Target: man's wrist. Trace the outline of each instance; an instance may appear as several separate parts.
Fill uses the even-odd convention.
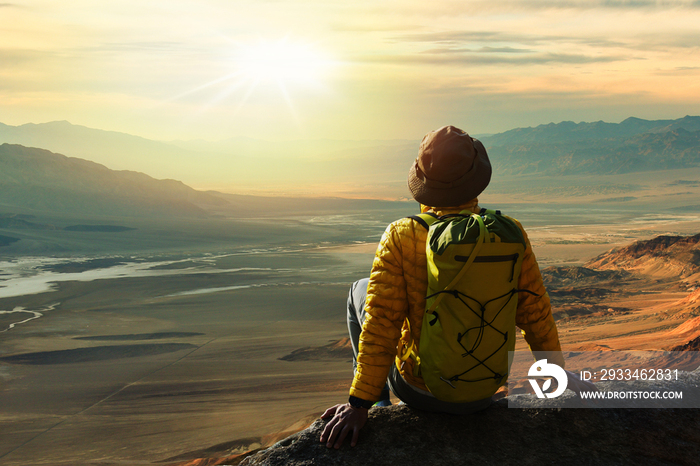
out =
[[[357,408],[369,409],[370,408],[374,405],[374,401],[368,401],[351,395],[349,398],[348,402],[352,407]]]

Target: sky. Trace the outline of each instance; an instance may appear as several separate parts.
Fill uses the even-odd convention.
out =
[[[94,128],[124,132],[158,140],[223,139],[240,136],[270,140],[303,139],[419,139],[427,132],[448,123],[459,126],[474,135],[567,120],[619,122],[630,116],[648,119],[667,119],[700,114],[700,0],[503,0],[370,0],[247,1],[231,0],[106,1],[98,0],[17,0],[0,3],[0,122],[11,125],[62,120]]]

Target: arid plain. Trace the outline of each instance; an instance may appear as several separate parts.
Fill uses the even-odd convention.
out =
[[[352,281],[368,275],[376,243],[388,221],[413,213],[416,204],[396,202],[396,208],[374,211],[248,219],[226,218],[160,226],[146,222],[129,224],[137,229],[99,237],[105,254],[91,253],[92,233],[82,233],[83,256],[27,266],[31,256],[7,262],[16,266],[23,263],[37,276],[50,271],[51,290],[0,298],[0,310],[36,310],[42,316],[0,333],[0,464],[98,465],[173,463],[211,456],[230,456],[272,441],[335,403],[344,401],[351,376],[344,312],[347,291]],[[700,172],[684,170],[655,177],[653,173],[629,175],[566,186],[538,178],[516,184],[496,181],[482,197],[482,206],[497,207],[524,222],[549,287],[564,349],[661,349],[684,343],[698,336],[698,304],[693,302],[698,276],[681,277],[674,268],[634,271],[636,279],[603,284],[566,282],[562,270],[547,267],[581,266],[605,251],[659,235],[694,235],[700,232]],[[608,290],[595,295],[576,295],[577,285]],[[13,314],[0,314],[2,329],[20,320]],[[8,267],[3,281],[29,274]],[[66,233],[46,231],[31,234],[60,236]],[[115,271],[113,275],[90,276],[106,269]],[[126,254],[129,243],[143,246]]]

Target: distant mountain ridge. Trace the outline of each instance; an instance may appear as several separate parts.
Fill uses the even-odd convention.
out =
[[[500,146],[529,143],[546,143],[581,141],[594,139],[625,138],[646,133],[664,133],[680,129],[692,132],[700,130],[700,116],[686,116],[680,119],[670,120],[648,120],[632,117],[626,119],[619,124],[600,121],[575,123],[571,121],[565,121],[558,123],[552,123],[525,128],[518,128],[490,136],[485,137],[481,139],[484,144],[490,146]]]
[[[66,121],[56,121],[47,123],[12,126],[0,123],[0,142],[47,149],[53,152],[97,162],[113,169],[140,171],[154,177],[181,180],[191,186],[243,193],[249,188],[265,192],[281,191],[291,195],[304,195],[312,184],[345,183],[355,187],[347,178],[359,177],[373,184],[395,177],[394,164],[397,155],[409,165],[416,142],[397,140],[382,141],[372,140],[340,140],[318,139],[280,141],[264,141],[243,137],[231,138],[221,141],[157,141],[118,132],[101,130],[73,124]],[[321,192],[327,192],[325,185]]]
[[[233,138],[219,142],[191,141],[160,142],[122,133],[93,129],[62,121],[14,126],[0,124],[0,142],[43,148],[51,151],[98,162],[113,168],[135,170],[156,177],[182,180],[189,185],[242,194],[261,193],[292,196],[315,196],[407,198],[406,175],[418,152],[419,140],[334,140],[330,139],[277,141],[259,141],[247,138]],[[570,121],[515,129],[482,138],[497,176],[541,175],[548,176],[577,175],[607,175],[700,167],[700,116],[687,116],[674,120],[651,120],[628,118],[620,123],[592,122],[575,123]]]
[[[98,163],[54,153],[44,149],[26,147],[14,144],[0,144],[0,228],[14,230],[35,229],[57,229],[53,226],[34,222],[34,216],[25,214],[39,212],[59,214],[112,217],[189,217],[234,216],[253,217],[340,211],[344,212],[383,208],[394,210],[400,203],[381,200],[329,198],[309,199],[289,197],[270,197],[228,194],[212,191],[200,191],[172,179],[158,180],[140,172],[112,170]]]
[[[117,170],[131,170],[148,174],[156,178],[165,178],[185,180],[187,176],[179,176],[188,173],[197,173],[203,163],[197,153],[162,142],[120,132],[103,130],[72,124],[67,121],[54,121],[40,124],[29,123],[18,126],[11,126],[0,123],[0,142],[44,149],[54,152],[95,162]],[[179,170],[172,170],[172,166],[177,166]]]
[[[680,119],[649,121],[631,117],[618,124],[606,123],[601,121],[593,123],[580,123],[566,122],[512,130],[496,135],[483,138],[495,167],[499,172],[513,175],[526,174],[569,175],[594,174],[615,174],[696,167],[700,166],[700,117],[688,116]]]
[[[116,171],[90,161],[69,157],[42,149],[24,147],[20,145],[2,144],[0,148],[0,206],[9,211],[31,209],[35,210],[89,215],[148,216],[207,216],[202,206],[224,205],[227,201],[213,195],[195,190],[176,180],[156,180],[145,174],[131,171]],[[15,229],[22,219],[13,220]]]

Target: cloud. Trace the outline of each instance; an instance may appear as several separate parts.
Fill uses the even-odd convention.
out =
[[[700,71],[700,67],[694,66],[686,66],[682,67],[678,67],[671,69],[664,69],[656,71],[655,74],[659,76],[671,76],[686,75],[693,76],[697,75]]]
[[[524,43],[523,39],[530,36],[504,34],[499,32],[485,31],[443,31],[434,33],[419,33],[405,34],[394,36],[393,40],[404,42],[428,42],[452,44],[467,42],[517,42]]]
[[[171,41],[153,41],[149,42],[143,41],[138,42],[108,42],[95,46],[87,47],[80,49],[85,51],[100,52],[153,52],[164,53],[180,51],[186,47],[184,43]]]
[[[533,53],[536,50],[507,47],[496,47],[484,46],[476,49],[460,48],[448,47],[429,49],[420,53],[424,54],[447,55],[452,55],[456,54],[460,55],[471,54],[497,54],[501,53],[508,54]]]
[[[470,32],[456,31],[445,31],[434,33],[413,33],[392,36],[392,40],[402,43],[432,45],[427,51],[431,53],[454,53],[467,50],[474,52],[479,51],[485,53],[512,53],[553,52],[574,46],[586,46],[598,49],[612,49],[632,51],[658,51],[667,52],[671,49],[695,49],[700,43],[700,32],[682,32],[659,34],[651,34],[633,33],[624,38],[614,39],[597,35],[567,36],[563,35],[539,35],[523,33],[508,33],[493,31]]]
[[[541,0],[537,1],[527,0],[507,0],[496,3],[489,1],[483,1],[474,3],[470,3],[469,7],[476,11],[492,11],[495,9],[507,11],[557,10],[568,9],[586,10],[603,9],[623,9],[628,10],[651,9],[696,8],[700,8],[700,0]]]
[[[695,8],[700,6],[700,2],[693,0],[687,1],[689,0],[604,0],[597,2],[589,2],[594,4],[598,3],[600,7],[620,9],[660,8],[662,9],[682,7],[686,7]]]
[[[394,36],[393,40],[410,43],[433,43],[447,45],[456,45],[468,43],[477,43],[488,44],[493,48],[497,43],[500,48],[511,46],[506,44],[518,44],[531,46],[544,45],[550,45],[554,43],[571,43],[602,47],[627,47],[625,43],[607,38],[591,36],[583,37],[552,35],[541,35],[506,33],[495,31],[466,32],[462,31],[445,31],[436,33],[413,33]]]
[[[606,14],[624,11],[647,13],[657,13],[667,11],[679,11],[700,8],[700,0],[496,0],[437,0],[433,2],[427,2],[415,0],[403,0],[399,9],[389,2],[360,2],[361,6],[357,10],[364,18],[358,22],[364,26],[358,29],[364,31],[366,25],[373,23],[373,31],[388,31],[397,26],[405,26],[410,30],[409,24],[425,26],[429,24],[432,30],[457,18],[471,18],[476,20],[469,23],[470,28],[477,25],[480,18],[497,17],[505,22],[519,14],[540,14],[544,12],[563,13],[593,12]],[[353,13],[348,13],[341,23],[346,24],[358,21]],[[341,31],[347,29],[337,24]]]
[[[672,35],[671,34],[645,35],[638,39],[638,43],[634,47],[644,50],[660,50],[665,51],[671,48],[679,48],[684,49],[689,48],[696,49],[700,43],[700,32],[696,33],[680,33]]]
[[[597,56],[592,56],[580,54],[550,53],[533,53],[528,51],[528,54],[484,53],[480,51],[448,50],[433,50],[422,53],[410,55],[371,55],[359,57],[356,61],[368,63],[386,63],[408,65],[462,65],[466,64],[475,65],[509,64],[514,65],[531,65],[556,63],[575,64],[627,61],[631,58],[619,55]]]
[[[554,63],[579,64],[602,62],[627,61],[633,58],[631,54],[623,52],[602,53],[568,52],[582,45],[596,48],[629,49],[629,45],[619,41],[600,37],[575,37],[559,35],[546,35],[493,31],[444,31],[433,33],[416,33],[397,35],[393,37],[394,41],[420,47],[416,53],[395,56],[367,57],[371,61],[383,61],[396,63],[453,64],[511,64],[518,65]]]
[[[486,46],[477,50],[477,52],[482,53],[530,53],[534,50],[525,49],[521,49],[510,47],[496,47]]]
[[[364,33],[381,32],[391,32],[411,30],[419,28],[419,25],[403,24],[397,24],[391,25],[384,23],[380,25],[361,23],[359,20],[354,22],[348,21],[340,23],[338,22],[329,23],[329,29],[336,32]]]
[[[16,66],[31,62],[45,61],[55,57],[54,52],[26,49],[0,49],[0,62],[5,66]]]

